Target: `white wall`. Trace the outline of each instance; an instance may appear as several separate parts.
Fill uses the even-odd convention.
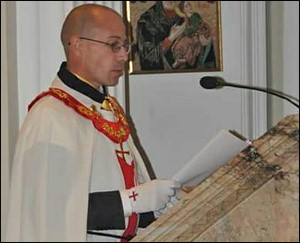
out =
[[[272,60],[274,64],[267,73],[267,52],[266,39],[266,15],[265,2],[249,1],[221,1],[224,71],[216,73],[194,73],[138,75],[129,75],[130,112],[134,121],[141,144],[155,172],[158,177],[170,177],[190,159],[221,129],[234,129],[251,138],[257,138],[267,130],[267,117],[266,94],[254,91],[235,90],[228,88],[215,91],[207,91],[199,88],[199,79],[205,75],[219,75],[232,82],[257,86],[266,87],[268,81],[278,81],[281,85],[272,87],[299,98],[299,1],[272,1],[268,2],[280,9],[281,15],[275,12],[271,21],[273,26],[282,27],[279,32],[277,27],[273,32],[269,44],[281,40],[282,44],[272,46]],[[272,102],[276,120],[272,119],[269,129],[284,117],[289,114],[299,113],[299,110],[288,102],[275,97]],[[268,72],[274,74],[267,77]],[[277,77],[282,77],[279,82]]]
[[[299,100],[299,1],[283,1],[283,37],[282,35],[283,42],[283,91],[286,93],[298,98]],[[299,109],[287,102],[285,102],[283,108],[283,112],[284,116],[293,113],[299,113]]]
[[[224,88],[220,90],[204,90],[199,85],[199,79],[205,75],[216,75],[225,77],[226,81],[266,87],[266,63],[265,42],[265,2],[239,2],[223,1],[221,11],[222,21],[223,57],[224,68],[223,72],[207,73],[187,73],[140,75],[129,75],[130,112],[136,127],[142,145],[155,172],[158,177],[169,177],[173,175],[216,134],[222,129],[233,129],[254,139],[266,131],[266,95],[233,88]]]
[[[267,1],[268,9],[268,13],[267,11],[268,19],[267,27],[268,35],[267,45],[268,57],[268,87],[276,90],[280,90],[299,99],[299,1]],[[298,109],[290,103],[275,96],[268,96],[268,126],[269,128],[273,126],[286,115],[293,113],[299,113],[299,109]]]
[[[7,184],[8,186],[9,174],[9,163],[8,165],[9,157],[9,147],[8,143],[9,139],[8,110],[8,96],[7,89],[8,91],[7,64],[7,51],[6,28],[6,2],[1,2],[1,232],[5,232],[5,220],[7,203],[8,189]],[[1,235],[1,243],[3,240],[2,233]]]

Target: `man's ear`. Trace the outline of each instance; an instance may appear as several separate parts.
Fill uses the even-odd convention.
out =
[[[69,45],[69,49],[71,49],[74,53],[79,54],[81,53],[81,42],[79,37],[77,36],[71,36],[68,44]]]

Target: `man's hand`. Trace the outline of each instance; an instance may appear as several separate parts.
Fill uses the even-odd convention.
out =
[[[180,193],[178,189],[175,196],[171,197],[171,199],[165,206],[165,207],[158,210],[154,211],[154,215],[156,219],[157,218],[162,215],[166,213],[168,211],[176,205],[174,204],[177,204],[180,199],[179,193]]]
[[[168,205],[172,205],[177,199],[176,198],[178,195],[178,191],[180,187],[180,184],[170,179],[163,180],[159,179],[156,179],[132,188],[127,190],[122,191],[121,194],[126,196],[130,201],[132,208],[132,212],[138,213],[142,213],[152,211],[156,211],[165,209]]]

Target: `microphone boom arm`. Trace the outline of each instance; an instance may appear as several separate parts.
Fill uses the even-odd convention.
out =
[[[225,82],[220,85],[225,86],[227,86],[239,88],[245,88],[245,89],[261,91],[267,93],[269,93],[284,99],[288,101],[298,108],[300,106],[290,99],[293,99],[299,102],[299,100],[294,97],[289,96],[291,97],[290,98],[286,97],[289,95],[284,94],[281,92],[269,89],[265,89],[258,87],[252,86],[250,87],[243,85],[236,84]]]

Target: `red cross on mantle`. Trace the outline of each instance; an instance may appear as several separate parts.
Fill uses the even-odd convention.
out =
[[[129,196],[129,198],[133,198],[134,201],[136,201],[136,196],[138,196],[137,192],[136,194],[135,191],[132,191],[132,195]]]
[[[129,151],[125,151],[123,147],[123,143],[120,143],[120,149],[122,150],[116,150],[117,155],[121,154],[121,155],[125,162],[127,162],[125,156],[126,155],[130,155],[130,152]]]

